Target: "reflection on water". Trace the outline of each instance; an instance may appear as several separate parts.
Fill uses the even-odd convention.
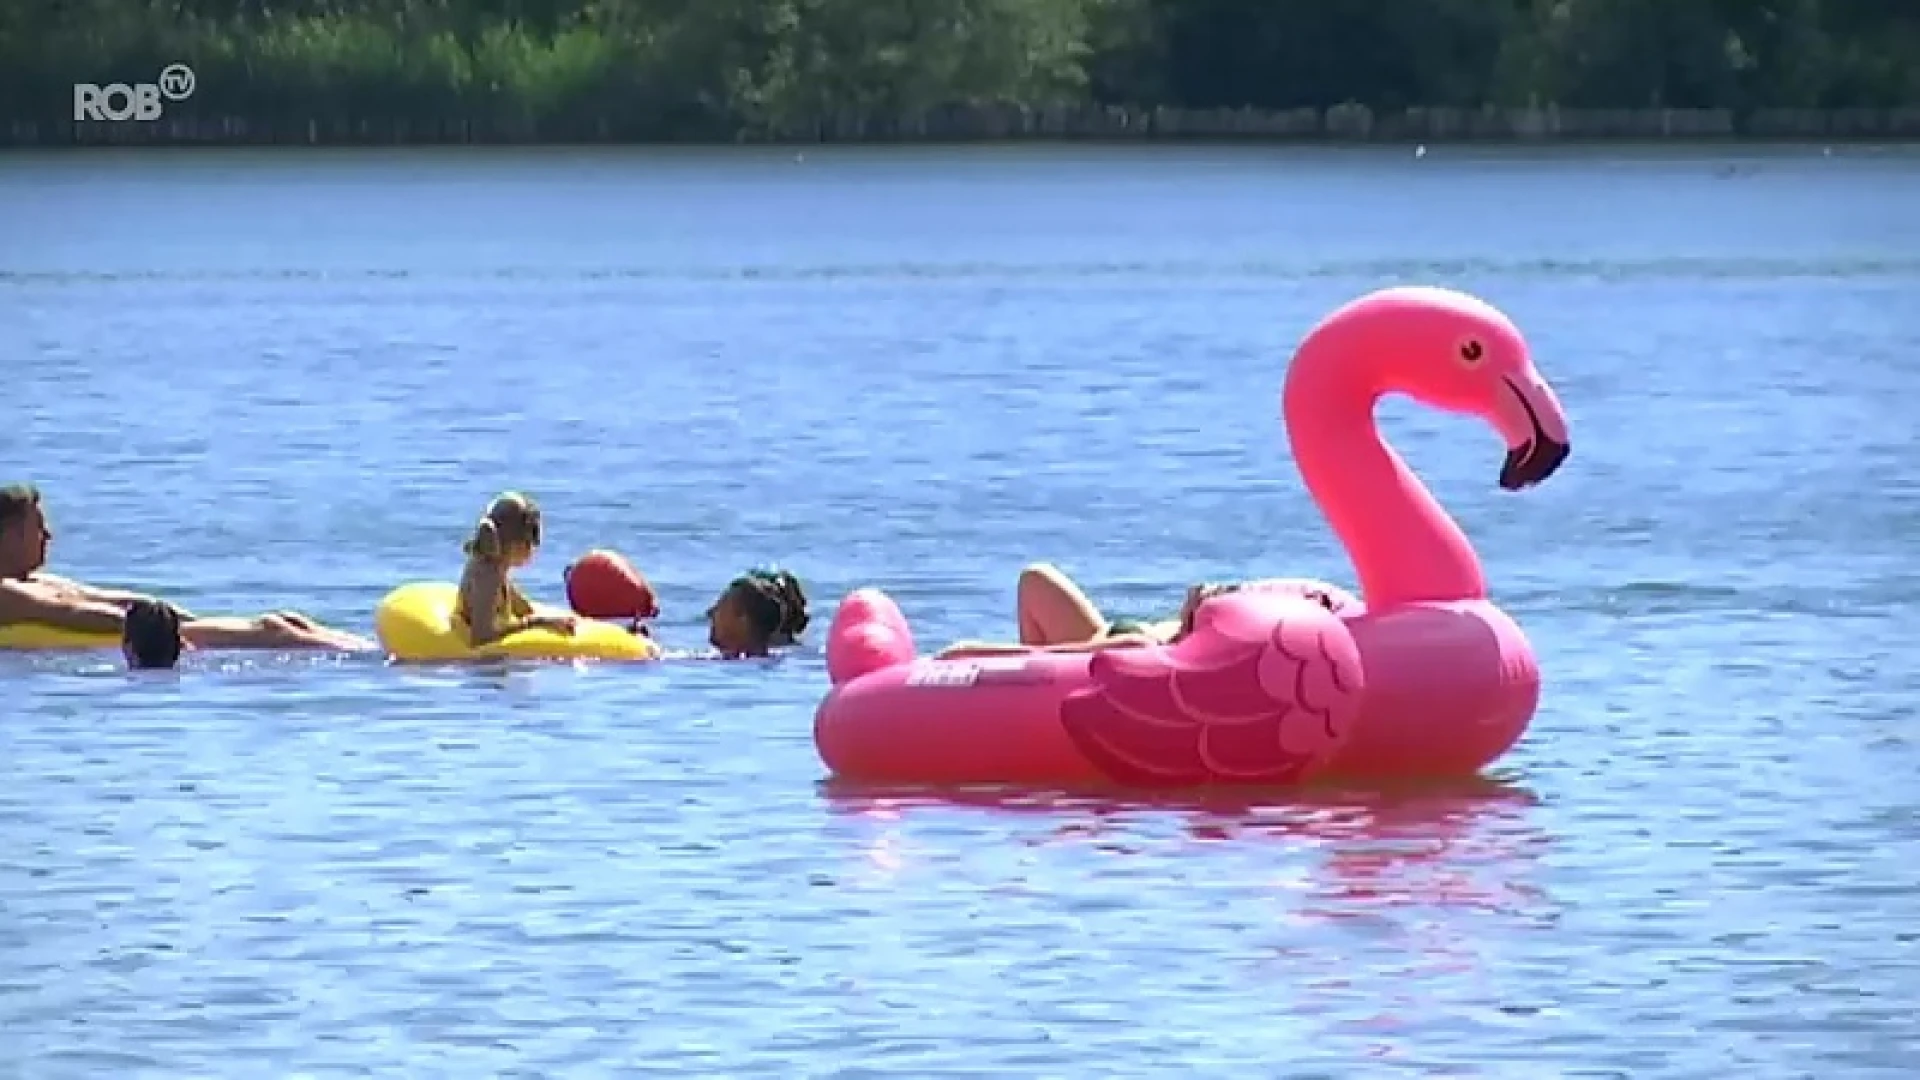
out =
[[[1557,904],[1535,878],[1554,841],[1534,815],[1540,799],[1523,783],[1483,778],[1394,790],[1317,789],[1312,791],[1142,793],[981,788],[928,790],[826,781],[820,787],[830,814],[860,823],[867,869],[858,886],[879,890],[923,888],[915,873],[943,863],[940,837],[1013,830],[1029,849],[1077,845],[1106,858],[1141,862],[1153,880],[1137,880],[1143,909],[1165,913],[1231,910],[1235,947],[1216,959],[1256,980],[1275,980],[1275,1005],[1298,1030],[1357,1040],[1366,1056],[1394,1058],[1440,992],[1466,1001],[1497,1002],[1501,989],[1486,962],[1504,937],[1552,927]],[[987,891],[1001,899],[1022,894],[1070,912],[1082,905],[1101,869],[1089,866],[1072,884],[1020,869],[1037,865],[1030,856],[1006,867]],[[1197,950],[1210,940],[1198,926],[1165,925],[1169,937],[1191,936]],[[1189,893],[1184,902],[1149,893]],[[1362,954],[1368,975],[1355,979]]]
[[[1114,854],[1141,853],[1152,845],[1157,855],[1177,855],[1181,845],[1278,843],[1312,856],[1298,876],[1275,877],[1275,888],[1300,894],[1299,918],[1356,919],[1379,907],[1466,907],[1511,914],[1538,909],[1545,897],[1523,879],[1548,839],[1527,816],[1538,796],[1520,784],[1482,777],[1435,786],[1391,790],[1317,789],[1311,791],[1170,793],[1012,789],[987,787],[928,790],[826,780],[820,786],[829,811],[871,824],[876,864],[898,868],[904,825],[917,815],[996,814],[1045,822],[1041,836],[1028,835],[1028,843],[1080,842]]]

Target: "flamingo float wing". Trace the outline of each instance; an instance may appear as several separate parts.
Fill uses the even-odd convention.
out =
[[[1095,654],[1090,663],[1091,686],[1063,700],[1060,719],[1070,738],[1090,762],[1115,781],[1136,786],[1195,786],[1213,784],[1297,783],[1329,759],[1357,724],[1365,681],[1358,649],[1345,623],[1322,604],[1296,595],[1239,593],[1209,600],[1197,614],[1195,631],[1176,646],[1112,649]]]

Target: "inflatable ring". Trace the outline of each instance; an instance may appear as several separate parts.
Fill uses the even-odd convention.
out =
[[[445,583],[423,582],[403,585],[390,592],[375,609],[375,631],[383,647],[396,659],[404,661],[446,661],[504,657],[536,659],[587,659],[637,661],[658,659],[661,650],[655,642],[612,623],[580,618],[572,635],[546,629],[524,629],[478,649],[468,646],[464,635],[455,628],[453,616],[457,601],[457,586]]]
[[[0,627],[0,650],[92,650],[118,647],[121,639],[119,633],[82,632],[33,623],[20,623]]]

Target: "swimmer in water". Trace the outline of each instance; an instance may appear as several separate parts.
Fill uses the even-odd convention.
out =
[[[181,654],[188,646],[182,634],[183,616],[172,604],[148,598],[133,600],[126,608],[121,643],[123,655],[130,669],[171,669],[177,666]]]
[[[1189,587],[1180,612],[1172,619],[1146,620],[1124,618],[1108,621],[1091,599],[1069,578],[1052,564],[1036,563],[1022,570],[1017,587],[1018,644],[969,641],[958,642],[936,655],[940,659],[1017,655],[1032,652],[1084,652],[1152,644],[1171,645],[1191,632],[1193,616],[1203,601],[1238,589],[1240,585],[1229,583],[1205,583]]]
[[[493,499],[463,549],[468,557],[459,585],[454,621],[465,628],[470,647],[479,648],[526,629],[548,629],[571,635],[578,621],[570,614],[539,614],[532,603],[511,580],[512,571],[530,562],[541,543],[542,521],[540,509],[529,497],[510,491]]]
[[[733,580],[708,610],[710,644],[728,658],[765,657],[773,649],[792,645],[810,622],[804,590],[796,576],[785,570],[755,569]]]

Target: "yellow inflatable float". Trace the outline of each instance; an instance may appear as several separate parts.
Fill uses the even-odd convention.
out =
[[[81,632],[32,623],[0,625],[0,650],[84,650],[116,648],[120,645],[120,635],[111,633]]]
[[[535,659],[594,659],[616,661],[658,660],[660,648],[655,642],[614,623],[580,618],[572,635],[546,629],[522,630],[479,649],[471,648],[453,622],[458,587],[447,583],[421,582],[399,586],[383,599],[375,611],[375,631],[382,645],[394,658],[404,661],[447,661],[505,657]]]

